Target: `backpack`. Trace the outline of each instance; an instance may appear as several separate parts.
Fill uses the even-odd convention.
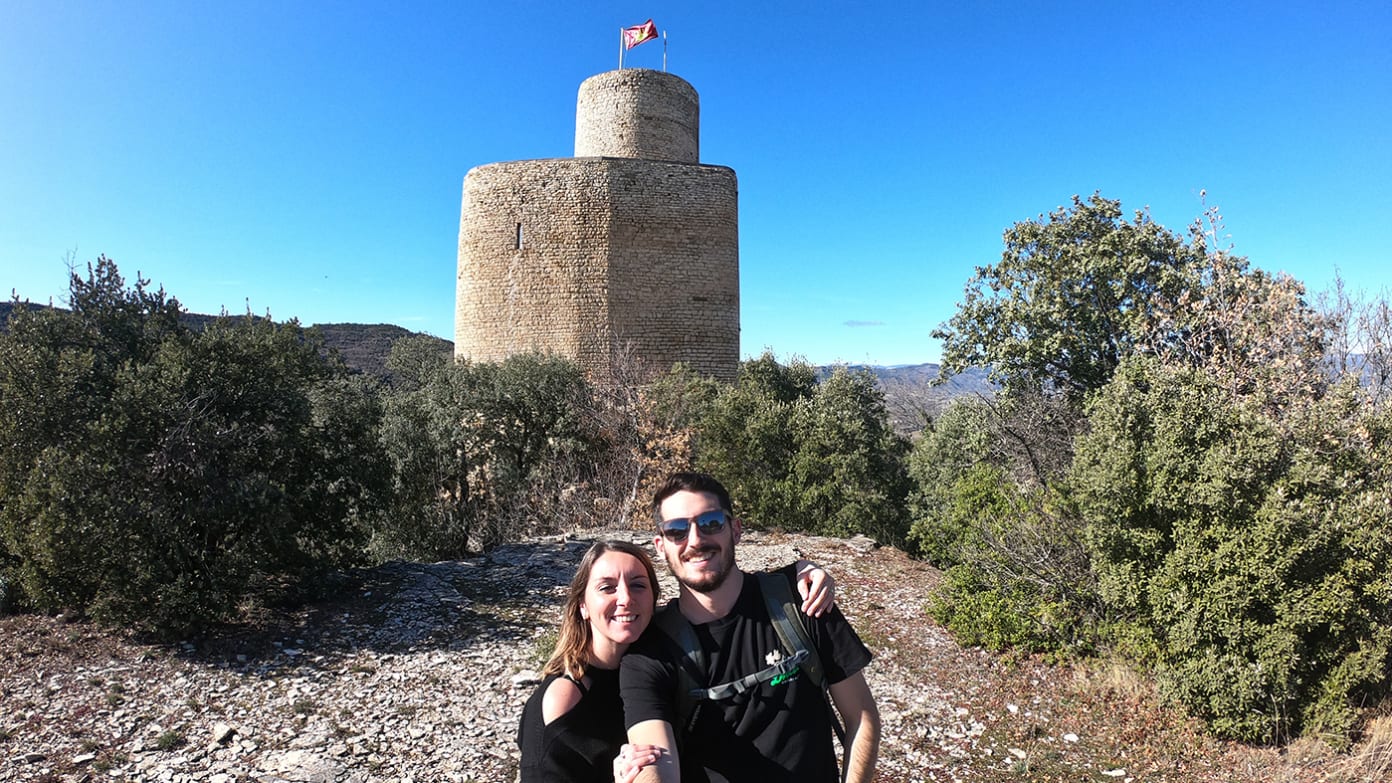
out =
[[[704,703],[728,698],[756,687],[760,683],[792,675],[799,670],[807,676],[821,694],[830,716],[830,721],[842,746],[846,750],[844,730],[829,697],[829,688],[821,660],[803,621],[800,605],[786,577],[777,571],[745,575],[757,577],[767,610],[782,647],[789,655],[757,672],[731,682],[708,687],[701,684],[705,679],[706,658],[693,627],[682,614],[674,598],[657,617],[657,626],[681,653],[677,659],[676,730],[679,737],[693,731]]]

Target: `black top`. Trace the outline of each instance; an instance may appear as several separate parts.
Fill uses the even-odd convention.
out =
[[[613,762],[626,738],[619,692],[618,671],[590,667],[586,673],[591,682],[579,701],[570,711],[548,724],[543,723],[542,704],[545,691],[560,675],[550,675],[538,686],[525,705],[519,727],[518,744],[521,751],[520,783],[613,783]]]
[[[821,781],[835,783],[839,780],[829,710],[821,693],[804,673],[785,681],[765,682],[747,692],[718,702],[704,702],[697,712],[693,733],[683,737],[675,714],[676,650],[654,623],[621,661],[621,688],[627,726],[654,719],[670,722],[679,734],[683,782],[705,781]],[[713,622],[693,626],[707,658],[707,686],[729,682],[762,669],[785,653],[770,619],[757,578],[746,573],[740,596],[729,615]],[[801,617],[823,662],[828,683],[836,683],[862,670],[872,656],[837,608],[820,618]],[[664,611],[678,611],[675,599]],[[792,581],[791,568],[781,570]]]

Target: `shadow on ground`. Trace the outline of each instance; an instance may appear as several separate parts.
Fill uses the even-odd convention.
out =
[[[578,562],[595,538],[571,537],[503,545],[475,559],[434,563],[393,562],[347,574],[334,595],[293,609],[268,612],[264,620],[254,624],[221,627],[171,647],[174,655],[192,662],[262,676],[272,676],[291,667],[333,669],[358,656],[441,650],[462,651],[493,642],[509,643],[534,637],[538,627],[553,626],[566,588]]]

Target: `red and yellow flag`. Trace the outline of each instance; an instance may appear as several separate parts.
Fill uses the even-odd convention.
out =
[[[653,21],[649,19],[643,24],[623,29],[623,40],[627,50],[657,37],[658,33]]]

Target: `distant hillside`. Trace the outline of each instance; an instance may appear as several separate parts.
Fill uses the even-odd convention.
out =
[[[382,378],[388,377],[386,363],[392,344],[401,337],[416,336],[427,337],[437,342],[442,353],[453,354],[453,342],[422,333],[410,331],[399,326],[387,324],[376,324],[370,325],[346,323],[316,325],[323,336],[326,345],[338,352],[348,366],[367,374]]]
[[[436,340],[442,352],[452,354],[453,347],[450,341],[408,330],[399,326],[387,324],[343,324],[315,324],[323,337],[326,347],[336,351],[349,367],[360,372],[380,378],[387,378],[386,362],[392,343],[399,338],[409,336],[424,336]],[[204,329],[220,316],[184,312],[181,316],[181,322],[194,329]],[[0,303],[0,331],[7,330],[9,317],[14,308],[14,303],[8,301]]]

